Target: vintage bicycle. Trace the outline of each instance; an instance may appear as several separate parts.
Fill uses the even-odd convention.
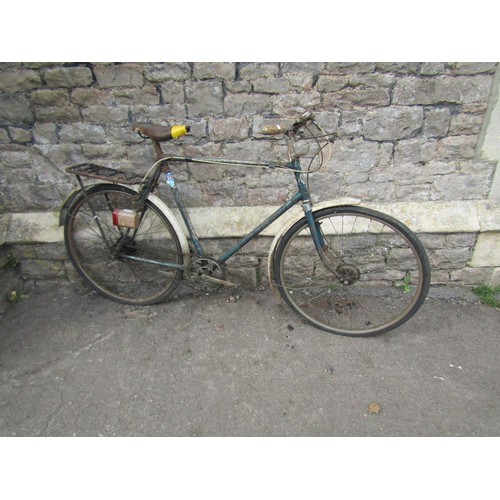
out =
[[[64,227],[65,244],[70,260],[85,282],[105,297],[124,304],[149,305],[165,300],[184,279],[206,291],[235,286],[226,276],[226,262],[265,229],[299,203],[303,207],[298,216],[287,221],[272,241],[268,261],[269,281],[291,308],[303,318],[322,330],[341,335],[364,336],[380,334],[398,327],[411,318],[423,304],[430,285],[430,266],[423,245],[407,226],[394,218],[374,210],[355,205],[325,203],[312,204],[308,178],[330,161],[334,136],[325,132],[310,111],[305,113],[286,124],[272,123],[263,127],[261,134],[285,139],[287,150],[287,160],[255,162],[214,158],[202,158],[164,155],[161,143],[182,137],[191,130],[185,124],[169,127],[148,122],[133,123],[133,128],[143,139],[152,141],[158,158],[144,175],[87,163],[69,167],[65,171],[76,176],[78,187],[66,198],[61,210],[60,222]],[[173,170],[179,162],[210,166],[256,167],[291,173],[296,185],[295,194],[247,235],[221,255],[207,255],[179,192]],[[153,192],[163,185],[163,175],[171,191],[184,226],[163,200]],[[308,140],[316,146],[315,153],[307,157],[307,165],[303,167],[296,143]],[[85,185],[82,178],[91,179],[93,183]]]

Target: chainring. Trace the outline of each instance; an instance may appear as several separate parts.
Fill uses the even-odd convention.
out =
[[[226,280],[226,273],[224,267],[216,261],[208,257],[199,257],[191,262],[189,270],[189,278],[194,287],[198,290],[209,293],[218,289],[224,285],[210,280],[207,278],[214,278],[218,280]]]

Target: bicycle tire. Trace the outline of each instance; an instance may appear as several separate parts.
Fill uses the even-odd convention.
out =
[[[180,266],[184,263],[180,241],[172,225],[160,209],[151,200],[146,200],[139,227],[135,229],[125,229],[113,224],[113,208],[133,208],[137,192],[124,186],[107,184],[97,184],[78,194],[70,205],[64,227],[64,238],[67,251],[72,263],[85,282],[102,295],[117,302],[136,305],[147,305],[157,303],[163,300],[176,288],[184,271],[177,267],[168,267],[158,264],[168,262]],[[156,264],[127,259],[136,257],[156,262]],[[116,254],[116,247],[121,240],[123,244],[122,249]]]
[[[297,222],[283,235],[274,253],[273,268],[275,283],[286,303],[297,313],[310,323],[321,329],[335,334],[351,336],[373,336],[395,329],[411,318],[421,306],[427,294],[430,283],[430,266],[424,247],[408,227],[399,221],[385,214],[367,208],[348,206],[336,206],[319,210],[312,215],[327,244],[325,248],[330,260],[330,268],[335,270],[335,275],[323,264],[315,248],[305,216]]]

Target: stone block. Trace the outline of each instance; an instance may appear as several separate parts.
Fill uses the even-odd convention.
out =
[[[110,125],[113,124],[121,124],[128,123],[129,111],[129,107],[121,105],[122,106],[93,106],[82,109],[82,116],[85,122]]]
[[[10,143],[10,138],[7,132],[7,130],[0,128],[0,145],[6,145]]]
[[[468,200],[481,199],[487,194],[489,187],[489,178],[475,175],[456,175],[451,174],[447,175],[436,176],[431,186],[431,191],[430,200]]]
[[[483,115],[481,114],[460,113],[459,115],[452,115],[449,130],[449,135],[476,135],[480,133],[483,121]]]
[[[103,127],[99,125],[88,124],[84,123],[75,123],[70,125],[63,125],[59,133],[61,141],[72,143],[93,143],[100,144],[106,142],[106,135]]]
[[[288,92],[290,85],[289,81],[284,78],[257,78],[253,82],[254,91],[269,94],[282,94]]]
[[[69,90],[59,90],[61,89],[53,90],[44,89],[36,91],[31,94],[31,103],[37,106],[43,107],[66,106],[69,104]],[[86,89],[85,90],[89,91],[91,89]],[[84,89],[78,89],[83,91]]]
[[[457,160],[472,159],[474,158],[477,144],[477,136],[460,135],[458,136],[451,136],[440,139],[437,148],[437,159],[448,160]]]
[[[239,117],[248,116],[252,117],[257,114],[260,114],[271,108],[273,103],[271,95],[267,94],[253,94],[240,93],[236,94],[227,94],[224,100],[224,107],[225,115],[230,116]]]
[[[494,268],[492,272],[491,278],[488,284],[492,287],[500,287],[500,268]]]
[[[189,117],[209,117],[222,115],[224,110],[223,103],[224,97],[221,82],[213,81],[202,81],[200,82],[190,82],[186,83],[186,100],[188,113]]]
[[[181,82],[174,82],[170,81],[170,82],[165,83],[160,86],[161,90],[161,103],[163,104],[170,103],[183,104],[185,99],[184,92],[184,84]]]
[[[49,87],[64,87],[68,88],[79,87],[85,87],[91,85],[94,81],[92,71],[86,67],[67,67],[63,68],[59,68],[49,69],[44,72],[44,79]]]
[[[239,74],[240,78],[248,80],[253,80],[257,78],[265,78],[274,77],[278,76],[279,72],[279,63],[242,63],[239,69]]]
[[[410,74],[416,74],[419,68],[420,63],[414,62],[383,62],[381,63],[376,63],[376,69],[381,72],[399,74],[403,75]]]
[[[249,124],[247,118],[227,118],[229,119],[217,120],[208,120],[209,132],[209,137],[215,141],[240,141],[248,139],[249,135]]]
[[[0,91],[8,93],[13,93],[27,91],[41,87],[44,85],[38,72],[33,70],[16,70],[12,71],[0,71]]]
[[[431,76],[439,75],[440,74],[444,74],[446,70],[446,67],[444,63],[440,62],[426,62],[428,63],[423,63],[420,69],[420,75]]]
[[[95,66],[94,71],[98,83],[101,88],[126,87],[140,87],[144,84],[143,69],[141,65],[127,64],[113,65]]]
[[[344,139],[349,138],[353,138],[362,136],[363,131],[363,127],[362,120],[364,115],[364,111],[343,111],[339,116],[339,123],[338,134],[340,138]]]
[[[370,108],[377,107],[388,106],[390,102],[390,95],[388,89],[374,88],[369,89],[357,88],[347,88],[337,92],[329,93],[325,93],[323,98],[325,107],[328,109],[342,108],[340,109],[351,109],[354,107],[365,107]]]
[[[394,154],[394,159],[396,163],[412,163],[427,162],[435,158],[437,146],[437,139],[429,139],[427,140],[420,138],[408,139],[400,140],[395,147]]]
[[[252,86],[250,82],[245,80],[237,80],[235,81],[225,81],[225,85],[228,92],[235,93],[247,92],[251,92],[252,88]]]
[[[282,73],[285,75],[302,74],[300,73],[316,74],[322,72],[326,63],[320,62],[285,62],[282,66]]]
[[[59,220],[57,212],[37,212],[33,213],[15,213],[11,214],[11,222],[7,231],[6,238],[9,243],[35,243],[40,242],[44,243],[59,242],[63,240],[62,228],[59,227]]]
[[[346,196],[348,195],[362,199],[364,201],[380,201],[394,199],[396,187],[393,182],[382,182],[378,183],[368,182],[363,182],[350,185],[348,189],[342,194]]]
[[[470,264],[471,267],[500,267],[500,232],[495,232],[493,233],[483,233],[479,234]]]
[[[424,122],[423,135],[426,137],[445,137],[448,133],[450,124],[451,114],[449,108],[434,108],[432,109],[425,110],[424,117]]]
[[[167,80],[183,81],[188,80],[191,76],[191,66],[187,63],[179,62],[177,63],[174,62],[170,63],[164,63],[148,65],[144,68],[144,77],[149,81],[154,83],[163,82]]]
[[[392,87],[396,80],[396,77],[393,75],[381,74],[353,74],[348,76],[349,85],[353,87],[376,88],[387,88]]]
[[[376,165],[378,156],[379,144],[369,141],[364,141],[360,139],[344,140],[336,141],[333,146],[333,151],[332,155],[335,161],[332,167],[335,172],[344,172],[350,174],[357,172],[366,172],[370,170]]]
[[[493,62],[459,62],[454,64],[451,68],[451,73],[457,75],[472,75],[482,73],[492,73],[496,70],[497,63]]]
[[[198,62],[194,63],[193,70],[193,77],[197,79],[215,79],[234,80],[235,76],[235,63],[221,62]]]
[[[65,106],[56,106],[39,108],[35,108],[35,115],[37,123],[40,122],[44,123],[49,122],[53,122],[66,123],[78,121],[81,119],[80,112],[76,106],[68,105]]]
[[[462,201],[458,202],[425,202],[371,203],[365,204],[370,207],[392,216],[400,220],[418,234],[423,233],[437,234],[462,232],[467,233],[474,233],[478,232],[480,228],[477,213],[476,202],[468,201]]]
[[[491,267],[477,268],[467,267],[461,268],[463,269],[449,270],[451,283],[452,282],[462,286],[477,286],[486,283],[491,283],[493,276],[494,271]]]
[[[347,76],[320,75],[317,82],[316,87],[318,91],[323,92],[333,92],[338,91],[342,89],[347,85],[349,80]]]
[[[128,153],[128,149],[126,146],[113,144],[94,144],[88,143],[82,145],[82,150],[84,155],[88,161],[95,160],[103,160],[99,163],[115,160],[121,160],[127,157]],[[120,164],[120,168],[122,168]]]
[[[364,137],[369,140],[382,141],[389,141],[407,138],[413,134],[421,128],[423,123],[423,109],[420,107],[389,107],[368,111],[363,120]]]
[[[137,121],[151,121],[156,123],[165,125],[170,124],[174,121],[183,123],[186,119],[186,109],[184,104],[172,103],[174,104],[167,104],[152,106],[131,106],[127,111],[130,122]],[[115,122],[124,124],[128,121],[124,119],[120,121]]]
[[[77,88],[71,91],[71,101],[74,103],[84,107],[99,106],[110,106],[113,102],[113,96],[112,92],[108,90],[104,90],[96,88]]]
[[[443,105],[444,103],[451,104],[467,104],[485,102],[488,98],[492,80],[491,76],[481,75],[473,77],[456,77],[452,78],[443,76],[439,76],[434,78],[423,78],[409,77],[398,80],[395,85],[393,93],[393,104],[402,105]]]
[[[272,111],[282,117],[289,117],[296,118],[305,111],[316,109],[321,106],[321,98],[322,94],[313,89],[312,90],[303,92],[292,92],[281,95],[273,100],[272,105],[265,109],[264,112]],[[327,96],[332,94],[323,94],[323,95]],[[333,109],[326,109],[329,111],[333,111]]]
[[[461,268],[465,266],[469,260],[471,255],[471,249],[467,247],[461,248],[447,248],[430,251],[428,256],[430,261],[431,269],[452,269]]]
[[[363,73],[373,73],[376,67],[375,63],[365,62],[326,62],[325,69],[326,73],[333,74],[340,74]]]
[[[33,134],[35,142],[39,144],[53,144],[58,142],[58,137],[56,131],[56,125],[53,123],[37,123],[33,130]]]
[[[302,74],[287,74],[286,77],[290,84],[291,89],[300,91],[307,90],[312,88],[315,82],[314,75],[310,74]]]
[[[154,86],[145,85],[140,88],[132,87],[134,88],[114,88],[112,93],[113,97],[113,103],[117,105],[124,105],[128,104],[141,105],[156,105],[161,104],[161,97],[158,89]]]
[[[482,232],[500,231],[500,201],[496,200],[487,200],[477,204],[477,209],[480,226]]]
[[[31,130],[27,129],[13,127],[9,127],[9,135],[12,141],[12,142],[19,143],[23,144],[31,142],[33,138]]]
[[[35,119],[28,99],[26,96],[18,94],[11,95],[7,94],[0,94],[0,126],[17,126],[21,127],[26,126],[31,126]]]

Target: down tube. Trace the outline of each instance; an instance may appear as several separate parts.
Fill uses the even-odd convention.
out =
[[[258,226],[223,255],[219,260],[223,263],[231,257],[250,241],[295,205],[303,199],[302,193],[298,192],[287,202]]]

